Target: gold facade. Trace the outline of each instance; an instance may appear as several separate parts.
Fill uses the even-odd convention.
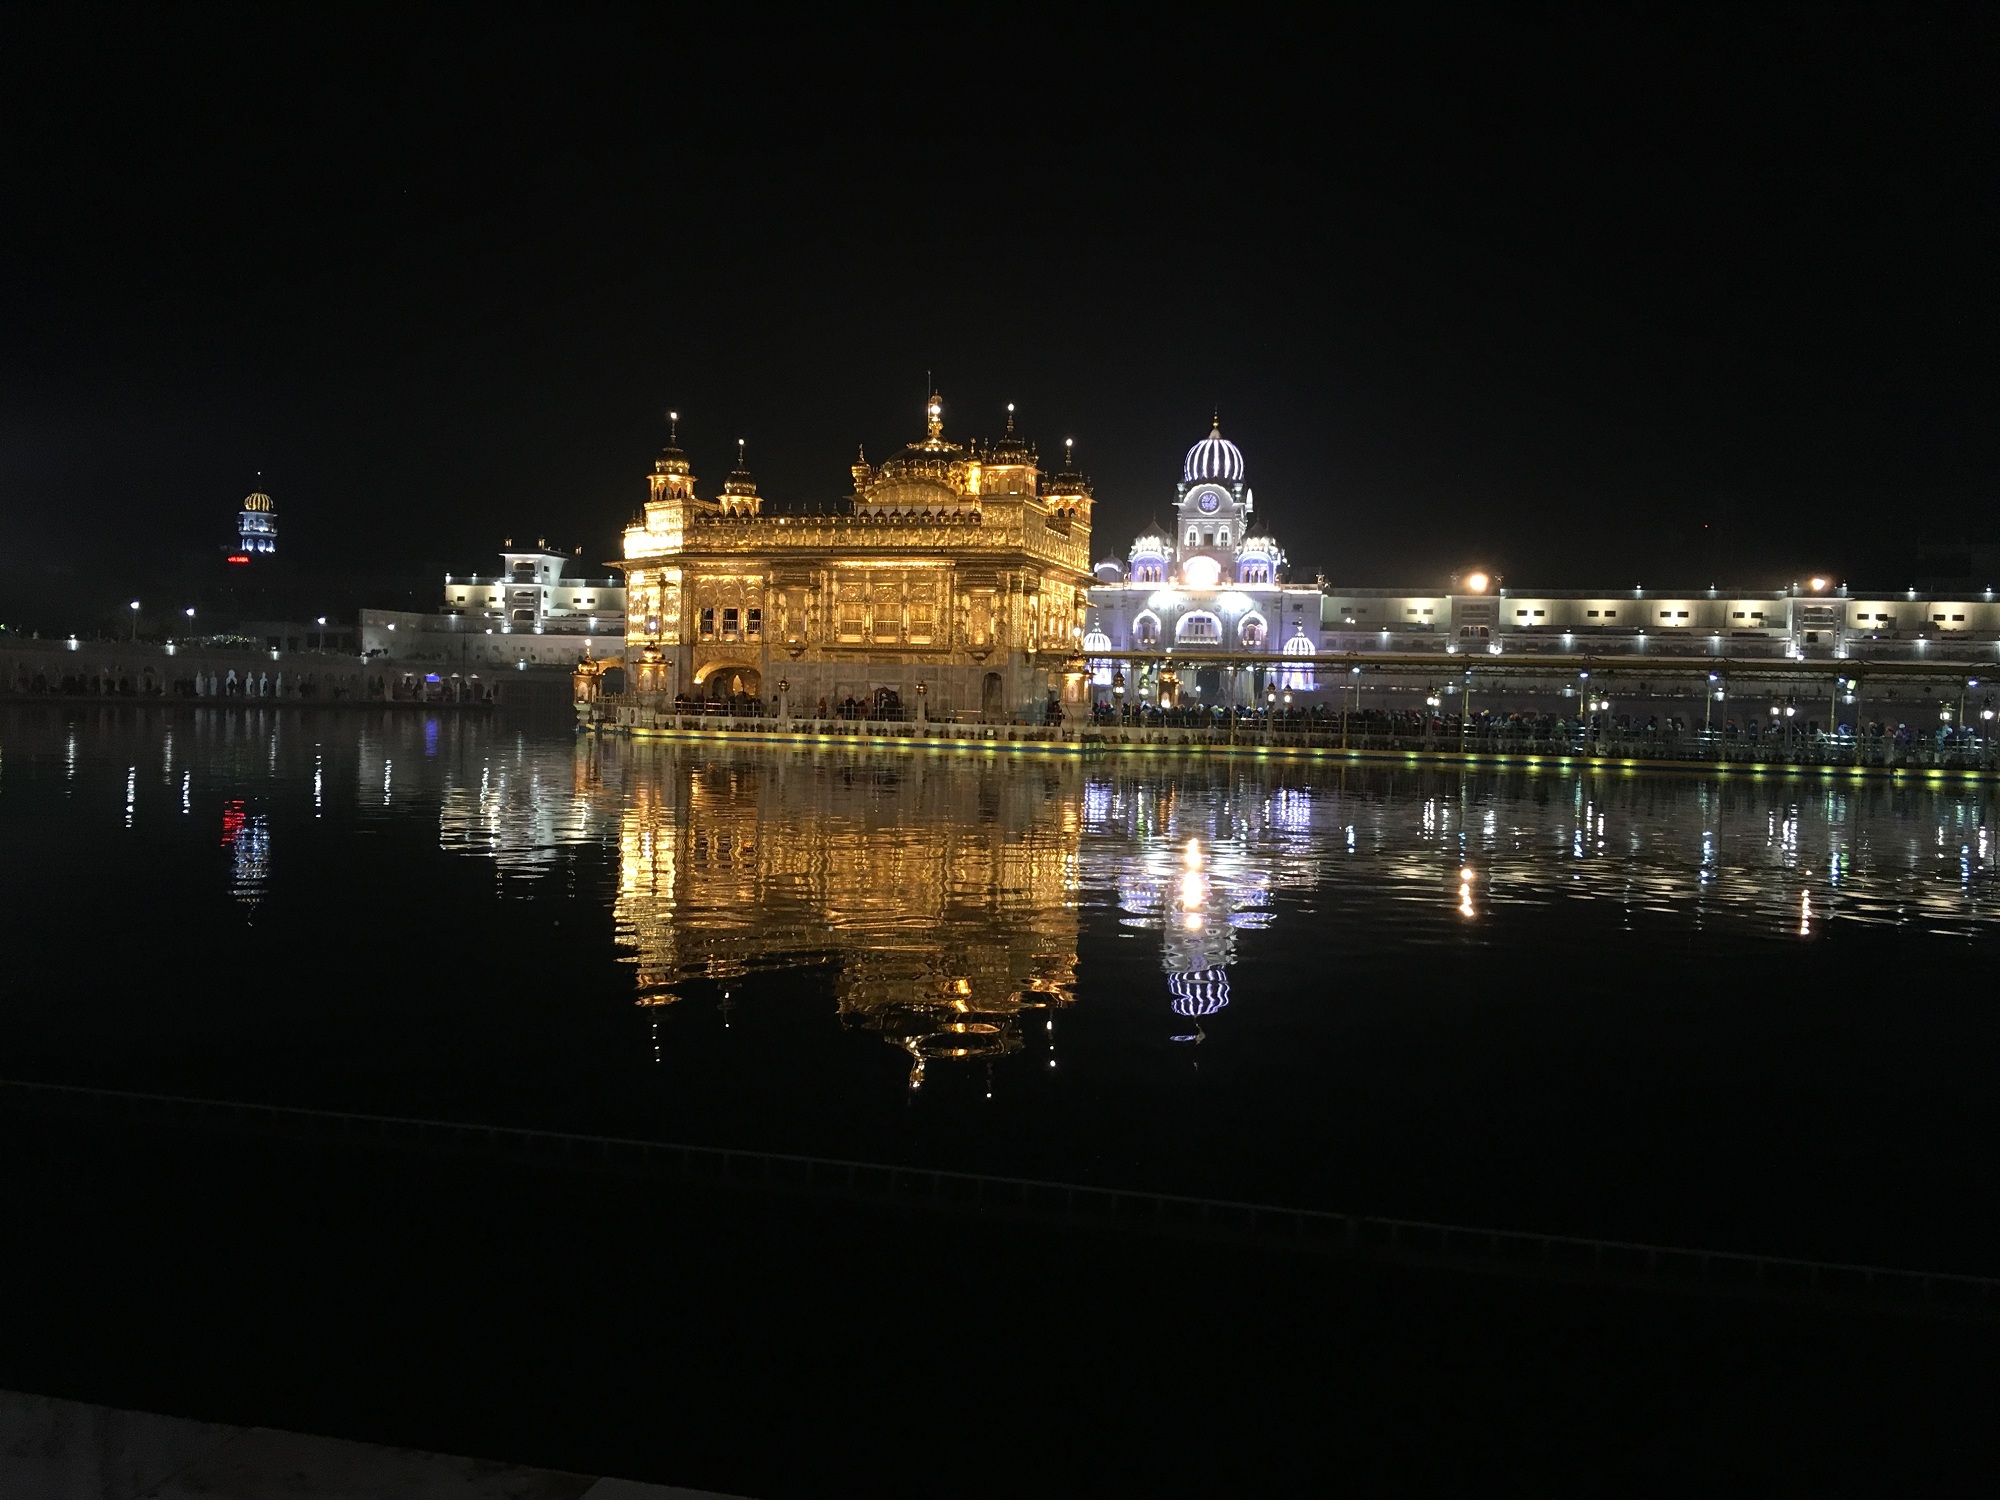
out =
[[[1065,689],[1064,661],[1079,648],[1089,585],[1091,497],[1088,483],[1069,466],[1045,476],[1034,448],[1008,431],[990,446],[953,444],[943,436],[942,401],[934,396],[927,409],[927,435],[876,468],[862,456],[851,468],[854,489],[836,514],[767,513],[753,478],[740,464],[715,498],[702,498],[685,454],[672,443],[656,460],[642,517],[625,531],[623,564],[628,582],[626,657],[638,691],[664,702],[682,696],[753,696],[796,716],[811,716],[821,705],[893,692],[913,717],[1006,719],[1032,714]]]

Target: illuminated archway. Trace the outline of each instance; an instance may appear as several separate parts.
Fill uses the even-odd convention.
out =
[[[744,664],[712,663],[702,668],[696,675],[695,685],[702,690],[701,695],[713,699],[724,699],[732,697],[757,697],[761,684],[761,675],[757,668]]]

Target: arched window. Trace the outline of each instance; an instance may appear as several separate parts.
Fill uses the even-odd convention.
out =
[[[1093,629],[1083,637],[1083,650],[1087,657],[1094,653],[1109,652],[1112,648],[1111,638],[1101,630]],[[1107,659],[1096,659],[1089,662],[1090,677],[1094,685],[1110,686],[1113,674],[1113,664]]]
[[[1230,541],[1229,529],[1226,524],[1218,528],[1217,537],[1219,545],[1227,546]]]
[[[1280,673],[1280,686],[1282,690],[1315,691],[1314,673],[1308,664],[1316,653],[1314,643],[1301,631],[1285,643],[1284,654],[1289,660]]]
[[[1220,644],[1222,640],[1221,622],[1217,616],[1203,611],[1195,611],[1181,617],[1176,626],[1176,639],[1178,643],[1201,644]]]
[[[1160,623],[1157,617],[1148,611],[1138,616],[1134,623],[1134,636],[1140,647],[1150,647],[1157,644],[1160,636]]]
[[[1187,544],[1191,546],[1198,544],[1199,536],[1198,527],[1190,526],[1187,533]]]
[[[1244,648],[1250,650],[1261,649],[1266,643],[1268,632],[1267,623],[1261,615],[1251,614],[1244,617],[1238,627],[1239,640]]]

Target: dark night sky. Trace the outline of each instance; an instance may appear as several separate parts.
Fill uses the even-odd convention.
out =
[[[788,12],[755,17],[740,35],[695,30],[691,11],[582,25],[569,12],[472,12],[374,27],[341,15],[84,12],[61,32],[5,29],[5,339],[0,344],[0,504],[25,555],[123,596],[174,556],[213,550],[256,470],[277,499],[289,559],[320,573],[490,568],[501,536],[543,534],[602,560],[637,506],[669,403],[711,490],[743,435],[766,494],[781,504],[838,498],[856,441],[878,459],[917,433],[927,368],[947,397],[948,435],[993,435],[1009,399],[1047,454],[1070,434],[1098,485],[1100,555],[1170,501],[1179,458],[1216,404],[1296,570],[1359,583],[1426,582],[1477,559],[1523,586],[1781,580],[1808,569],[1905,584],[1918,536],[1997,538],[1996,28],[1987,9],[1614,7],[1316,12],[1307,30],[1225,13],[1087,41],[1023,12],[960,34],[792,32]]]

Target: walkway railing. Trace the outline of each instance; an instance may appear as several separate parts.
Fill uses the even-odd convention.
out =
[[[1804,731],[1757,734],[1613,727],[1551,731],[1475,725],[1462,734],[1452,725],[1429,730],[1355,720],[1344,729],[1337,719],[1298,722],[1247,720],[1232,724],[1201,720],[1177,724],[1166,718],[1136,724],[1094,723],[1083,726],[1108,744],[1126,743],[1133,736],[1185,735],[1187,744],[1229,744],[1389,753],[1672,761],[1723,764],[1902,769],[2000,770],[2000,737],[1966,734],[1947,737],[1924,735],[1839,736]]]
[[[106,1112],[137,1122],[256,1126],[310,1139],[429,1149],[456,1149],[588,1166],[636,1169],[701,1183],[1023,1219],[1069,1226],[1233,1241],[1388,1263],[1716,1294],[1852,1305],[1982,1322],[2000,1320],[2000,1278],[1459,1225],[917,1167],[526,1128],[368,1114],[1,1079],[0,1098],[23,1106]]]
[[[1123,723],[1074,717],[1057,724],[949,722],[901,714],[818,719],[663,709],[606,699],[600,706],[607,725],[661,730],[832,738],[968,739],[1089,749],[1228,748],[1380,755],[1652,762],[1712,766],[2000,773],[2000,737],[1968,734],[1946,737],[1828,735],[1808,732],[1761,734],[1611,728],[1547,732],[1478,725],[1462,735],[1449,726],[1431,731],[1355,721],[1343,729],[1337,720],[1220,722],[1208,716],[1159,715]]]

